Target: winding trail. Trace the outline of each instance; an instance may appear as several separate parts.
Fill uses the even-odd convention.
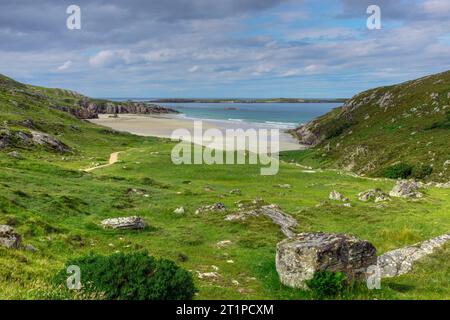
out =
[[[100,165],[85,169],[84,171],[86,172],[90,172],[97,169],[108,167],[118,162],[118,156],[120,152],[113,152],[115,153],[111,153],[110,158],[108,164],[106,164]]]

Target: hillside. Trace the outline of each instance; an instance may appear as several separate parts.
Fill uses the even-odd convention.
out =
[[[431,166],[432,174],[427,178],[439,181],[448,181],[450,177],[450,106],[450,71],[395,85],[368,90],[355,96],[343,105],[295,130],[294,134],[298,137],[301,143],[314,147],[303,160],[310,158],[320,159],[322,164],[345,169],[361,174],[382,175],[385,169],[396,163],[405,163],[413,167]]]
[[[99,113],[144,113],[148,114],[157,113],[166,113],[177,112],[173,110],[157,106],[129,102],[121,103],[104,100],[92,99],[75,92],[61,89],[52,89],[23,84],[0,74],[0,150],[10,150],[34,151],[44,149],[64,153],[77,154],[82,148],[95,150],[96,146],[113,146],[125,139],[127,144],[131,141],[143,141],[139,138],[131,135],[118,133],[89,123],[83,119],[97,118]]]

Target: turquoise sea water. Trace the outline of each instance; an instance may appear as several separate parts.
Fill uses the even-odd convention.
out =
[[[170,107],[176,109],[184,116],[190,118],[197,118],[205,120],[224,120],[233,122],[260,123],[281,128],[294,128],[313,119],[326,113],[332,109],[341,105],[338,103],[161,103],[162,106]]]

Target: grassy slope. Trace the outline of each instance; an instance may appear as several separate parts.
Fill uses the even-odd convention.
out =
[[[349,100],[343,107],[338,108],[310,123],[310,127],[319,136],[324,139],[307,158],[316,161],[321,161],[335,167],[347,168],[362,173],[368,173],[372,175],[381,175],[385,167],[400,161],[406,162],[412,165],[427,164],[432,165],[434,169],[431,179],[445,181],[450,180],[450,167],[444,166],[445,161],[449,160],[450,142],[450,71],[443,73],[393,86],[374,89],[362,93]]]
[[[16,93],[12,99],[28,107],[14,109],[3,89],[0,101],[0,117],[9,121],[31,118],[77,151],[65,156],[38,149],[21,150],[22,159],[15,159],[0,151],[0,223],[11,223],[23,235],[25,244],[31,244],[40,249],[38,253],[0,249],[0,298],[57,298],[61,296],[51,288],[49,280],[68,258],[92,252],[108,254],[118,251],[127,252],[145,248],[155,255],[177,260],[180,254],[186,255],[189,260],[177,263],[190,270],[205,272],[213,271],[213,265],[218,267],[222,278],[215,281],[196,279],[199,290],[198,299],[234,298],[239,299],[292,299],[309,298],[308,294],[281,286],[276,273],[274,260],[276,243],[284,238],[280,230],[267,219],[251,219],[245,222],[224,222],[224,214],[194,215],[199,206],[220,201],[225,203],[230,211],[237,210],[234,201],[262,197],[269,202],[278,204],[299,220],[298,231],[316,231],[347,232],[372,241],[381,252],[439,235],[449,231],[450,190],[430,189],[426,197],[418,202],[395,200],[382,206],[356,201],[356,193],[377,186],[388,192],[395,182],[387,180],[376,181],[352,177],[333,171],[303,173],[300,168],[290,164],[282,164],[279,176],[261,177],[257,166],[176,166],[171,163],[170,152],[174,144],[164,140],[113,133],[46,107],[46,102]],[[346,298],[450,298],[449,269],[450,247],[424,261],[411,275],[383,282],[383,290],[374,292],[361,289],[349,294]],[[150,224],[151,228],[142,232],[120,232],[101,229],[98,224],[103,218],[141,214]],[[333,188],[352,198],[353,208],[343,208],[332,202],[316,208]],[[77,169],[89,167],[92,162],[105,162],[112,151],[124,151],[116,165],[87,174]],[[232,240],[231,246],[221,249],[217,248],[216,243],[223,240]],[[180,216],[173,213],[174,208],[185,206],[186,214]],[[130,192],[130,188],[142,189],[149,197]],[[242,195],[229,195],[229,190],[240,187]],[[293,189],[281,189],[275,185],[290,183]],[[73,131],[70,125],[76,125],[81,131]]]

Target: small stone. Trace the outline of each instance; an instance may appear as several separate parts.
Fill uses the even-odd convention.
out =
[[[24,249],[27,251],[34,252],[38,252],[39,250],[32,245],[28,244],[29,245],[26,245]]]
[[[185,212],[185,211],[184,207],[180,207],[174,210],[175,215],[176,214],[184,214]]]
[[[330,193],[329,198],[330,200],[346,202],[350,200],[339,192],[335,190],[334,190]]]
[[[15,231],[11,226],[5,225],[0,225],[0,245],[11,249],[17,249],[20,247],[21,241],[21,236],[17,233]]]

